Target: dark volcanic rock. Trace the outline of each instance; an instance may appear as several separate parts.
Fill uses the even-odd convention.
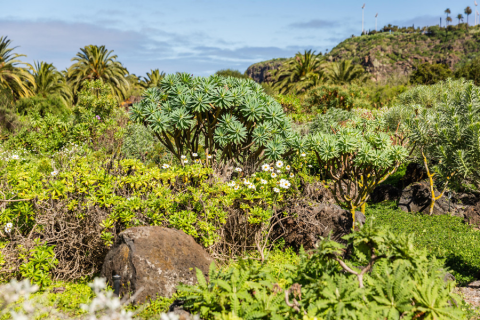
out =
[[[424,166],[423,166],[413,162],[408,164],[405,175],[402,177],[401,182],[401,188],[404,188],[408,186],[413,183],[419,182],[427,178],[427,174],[425,169]]]
[[[376,187],[370,196],[370,198],[373,203],[377,203],[385,201],[395,201],[399,199],[401,194],[401,190],[391,185],[387,184],[383,185],[380,185]]]
[[[465,222],[473,225],[480,226],[480,202],[479,202],[474,206],[468,207],[464,212],[464,218]]]
[[[431,194],[428,183],[423,182],[421,183],[415,183],[409,186],[403,190],[398,204],[399,208],[406,212],[421,212],[429,214],[429,206],[431,202]],[[449,200],[443,197],[435,201],[433,212],[434,215],[440,215],[450,213],[456,213],[456,208],[451,203],[449,206]],[[438,196],[439,192],[435,190],[435,195]]]
[[[206,276],[212,259],[200,245],[196,243],[192,237],[179,230],[153,226],[149,227],[137,227],[128,229],[120,233],[115,244],[106,256],[101,275],[106,278],[109,284],[113,286],[112,276],[116,274],[121,275],[121,285],[120,296],[135,292],[141,288],[144,288],[135,299],[135,303],[142,303],[149,297],[154,298],[157,294],[162,296],[171,297],[176,290],[176,285],[180,283],[189,284],[196,284],[196,268],[199,268]]]

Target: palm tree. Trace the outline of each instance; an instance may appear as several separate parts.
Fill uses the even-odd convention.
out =
[[[48,95],[58,95],[65,105],[69,106],[72,99],[72,92],[70,87],[67,83],[65,78],[63,74],[56,69],[53,65],[45,62],[35,62],[33,69],[33,75],[34,81],[32,87],[32,91],[37,95],[45,97]]]
[[[365,76],[364,69],[359,65],[354,65],[351,60],[344,60],[340,62],[335,62],[330,64],[327,69],[327,77],[329,81],[335,84],[345,84],[350,83],[355,80],[362,80]]]
[[[446,20],[447,22],[447,26],[449,22],[452,22],[452,18],[451,17],[447,17]]]
[[[447,26],[448,26],[448,22],[452,20],[451,19],[449,16],[450,13],[451,15],[451,12],[449,8],[448,7],[445,11],[445,12],[447,16],[447,20],[446,18],[447,22]],[[450,18],[450,20],[448,19]]]
[[[28,82],[33,83],[33,76],[29,73],[27,68],[21,67],[19,65],[24,65],[31,69],[31,66],[16,59],[20,57],[26,57],[23,55],[11,52],[17,47],[9,48],[11,41],[6,37],[1,36],[0,39],[0,89],[9,91],[16,98],[31,96],[32,92],[28,85]]]
[[[469,16],[472,12],[472,9],[468,6],[467,6],[464,11],[464,12],[467,16],[467,27],[468,25]]]
[[[463,15],[462,14],[458,14],[457,16],[458,22],[459,20],[458,24],[460,24],[460,21],[463,21]]]
[[[164,72],[160,72],[159,69],[153,69],[155,70],[151,70],[151,73],[147,72],[147,77],[143,77],[143,79],[140,84],[144,89],[150,88],[159,87],[161,80],[165,77],[165,73]]]
[[[309,50],[305,50],[304,54],[298,52],[294,58],[282,64],[279,70],[277,70],[274,76],[275,82],[273,86],[274,88],[279,90],[279,93],[283,94],[291,92],[303,92],[318,84],[323,77],[323,69],[324,59],[321,53],[315,55],[315,51]]]
[[[110,86],[113,95],[120,100],[124,100],[127,95],[129,87],[129,81],[127,80],[128,70],[117,60],[117,55],[111,55],[113,51],[109,51],[103,46],[87,45],[79,51],[72,61],[76,61],[68,70],[68,80],[71,84],[75,95],[81,88],[82,82],[86,80],[95,80],[100,79],[106,84]]]

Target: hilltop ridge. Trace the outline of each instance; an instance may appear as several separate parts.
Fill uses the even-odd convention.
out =
[[[359,36],[346,39],[333,48],[326,56],[329,61],[337,61],[347,59],[353,60],[354,63],[362,65],[371,76],[372,80],[377,81],[385,80],[391,77],[406,77],[413,71],[416,65],[423,63],[442,63],[447,65],[453,70],[463,63],[480,53],[480,26],[469,27],[460,25],[459,27],[453,26],[446,28],[440,28],[436,26],[430,27],[422,32],[417,31],[409,32],[384,32]],[[271,60],[254,64],[247,69],[246,73],[258,82],[269,81],[270,70],[279,68],[283,60]]]

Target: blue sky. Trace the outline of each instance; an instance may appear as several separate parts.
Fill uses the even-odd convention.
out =
[[[414,24],[420,26],[438,24],[441,16],[445,22],[444,10],[448,7],[455,16],[463,11],[466,6],[474,7],[474,0],[404,0],[400,1],[382,0],[361,1],[347,0],[336,1],[312,0],[245,0],[239,1],[217,0],[178,0],[174,1],[152,0],[135,1],[85,0],[81,1],[61,0],[19,0],[0,3],[0,36],[8,36],[17,47],[16,52],[26,54],[24,61],[31,62],[39,60],[53,63],[59,70],[68,67],[79,48],[89,44],[104,45],[118,55],[118,59],[133,73],[142,76],[151,69],[157,68],[168,73],[183,71],[203,76],[224,68],[231,68],[243,71],[253,63],[273,58],[293,56],[296,52],[311,49],[324,52],[331,49],[345,38],[361,32],[362,14],[361,7],[365,1],[365,29],[375,29],[375,14],[379,12],[378,27],[391,23],[403,26]],[[472,13],[469,22],[475,21]]]

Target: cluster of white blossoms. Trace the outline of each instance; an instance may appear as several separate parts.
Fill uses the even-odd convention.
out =
[[[288,180],[284,179],[282,179],[279,181],[279,185],[281,188],[288,189],[291,185],[291,184]]]
[[[32,294],[38,291],[38,286],[32,285],[28,279],[19,282],[14,279],[9,282],[0,286],[0,299],[3,303],[0,309],[0,314],[9,314],[11,320],[32,320],[41,318],[60,319],[73,319],[44,304],[44,299],[39,299],[31,298]],[[106,286],[105,279],[96,277],[90,286],[95,294],[95,296],[90,303],[80,305],[86,314],[77,319],[100,320],[134,320],[134,313],[130,311],[126,311],[119,298],[115,296],[113,292],[105,290]],[[159,316],[161,320],[179,320],[179,315],[172,313],[163,313]],[[199,320],[199,315],[190,317],[194,320]]]
[[[229,187],[235,187],[236,184],[235,181],[232,181],[227,184]]]
[[[4,229],[6,233],[10,233],[12,231],[13,225],[12,223],[7,223]]]

